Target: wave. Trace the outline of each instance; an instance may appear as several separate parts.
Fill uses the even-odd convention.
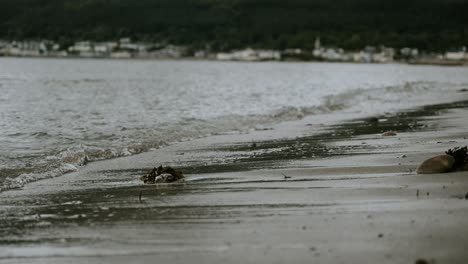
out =
[[[49,178],[57,177],[70,172],[74,172],[79,169],[71,164],[65,163],[58,167],[48,171],[40,173],[28,173],[22,174],[17,177],[13,178],[6,178],[4,185],[0,190],[1,191],[23,187],[25,184],[36,181]]]
[[[358,113],[360,117],[365,117],[429,104],[433,102],[450,101],[456,101],[454,94],[445,92],[467,88],[468,85],[431,82],[409,82],[398,85],[370,88],[362,88],[350,90],[341,93],[328,95],[322,98],[320,104],[309,106],[289,106],[280,108],[273,112],[260,115],[229,115],[207,120],[192,118],[184,118],[176,123],[163,124],[157,128],[147,128],[142,130],[134,131],[133,144],[125,143],[121,146],[99,147],[82,144],[77,144],[57,153],[47,156],[33,168],[15,168],[16,173],[12,173],[12,169],[0,169],[0,175],[10,174],[0,187],[0,191],[21,187],[28,183],[39,180],[61,176],[66,173],[77,171],[80,167],[85,165],[89,162],[137,154],[177,142],[213,135],[237,132],[243,132],[253,129],[260,129],[266,126],[283,122],[298,120],[308,116],[333,113],[339,113],[343,111]],[[51,136],[44,132],[38,132],[33,135],[39,137]]]

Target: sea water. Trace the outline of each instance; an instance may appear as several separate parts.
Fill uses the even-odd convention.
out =
[[[459,67],[417,66],[397,64],[290,63],[280,62],[245,63],[241,62],[127,60],[45,59],[0,58],[0,190],[18,187],[35,180],[59,176],[67,172],[75,171],[90,161],[105,159],[135,154],[161,147],[174,142],[217,134],[237,132],[287,121],[300,119],[310,115],[353,113],[363,117],[381,114],[433,103],[456,100],[456,92],[468,88],[468,68]]]

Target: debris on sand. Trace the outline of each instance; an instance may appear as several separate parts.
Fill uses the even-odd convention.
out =
[[[468,150],[467,146],[463,147],[456,147],[447,151],[446,150],[446,154],[452,156],[455,160],[454,166],[454,170],[461,170],[466,167],[468,160],[467,161],[468,155]]]
[[[146,174],[139,178],[146,184],[165,183],[170,183],[180,181],[184,179],[184,176],[182,172],[173,168],[169,166],[163,167],[162,165],[157,168],[153,168],[150,172]]]
[[[382,136],[386,137],[391,136],[395,136],[398,134],[396,132],[392,131],[387,131],[383,133]]]
[[[418,264],[429,264],[429,262],[427,260],[423,259],[418,259],[413,263]]]
[[[423,162],[417,169],[418,174],[443,173],[455,171],[460,170],[468,170],[468,149],[465,145],[465,147],[456,147],[445,152],[445,155],[441,155],[433,157]]]
[[[365,121],[369,124],[373,125],[378,124],[379,120],[379,118],[375,117],[371,117],[365,120]]]

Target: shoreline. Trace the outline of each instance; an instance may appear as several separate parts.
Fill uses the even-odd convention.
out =
[[[404,65],[431,66],[454,67],[468,67],[468,61],[434,60],[430,60],[428,61],[423,59],[419,60],[397,60],[386,62],[367,62],[345,61],[321,60],[297,60],[293,59],[269,60],[222,60],[206,58],[185,57],[177,58],[161,58],[141,57],[123,58],[101,57],[66,56],[0,56],[0,58],[29,59],[62,59],[66,60],[70,59],[87,60],[108,60],[115,61],[113,60],[134,61],[184,61],[215,62],[238,63],[270,63],[274,62],[279,63],[315,63],[348,64],[360,64],[385,65],[400,64]]]
[[[376,83],[370,88],[365,81],[356,81],[362,83],[348,90],[345,84],[340,84],[331,92],[318,92],[323,95],[311,96],[311,102],[304,100],[310,92],[303,88],[298,89],[304,96],[297,100],[292,97],[293,93],[285,93],[283,98],[291,98],[290,102],[281,103],[276,107],[263,112],[249,107],[256,104],[244,104],[255,114],[247,116],[237,114],[231,115],[227,112],[219,118],[203,120],[192,119],[188,124],[181,119],[151,136],[119,142],[99,143],[97,149],[88,146],[91,142],[75,140],[59,148],[49,149],[49,145],[42,145],[47,157],[44,164],[39,156],[30,164],[42,166],[23,166],[18,158],[17,167],[10,166],[15,170],[0,170],[0,181],[5,182],[2,186],[2,190],[19,187],[34,180],[58,176],[77,169],[81,169],[83,164],[92,161],[136,154],[177,142],[232,131],[236,134],[258,129],[269,129],[272,124],[299,119],[312,115],[312,119],[309,123],[326,123],[331,119],[339,122],[348,118],[354,118],[394,111],[412,106],[455,101],[461,96],[465,96],[466,86],[466,77],[460,77],[458,82],[452,83],[451,77],[464,76],[464,68],[416,67],[401,65],[381,65],[377,66],[344,64],[304,64],[298,63],[284,64],[278,63],[256,64],[196,62],[130,62],[131,69],[158,69],[183,67],[192,68],[224,69],[229,71],[237,67],[248,68],[245,73],[259,70],[269,80],[268,73],[264,70],[269,69],[279,72],[285,69],[294,73],[289,80],[287,75],[281,80],[276,77],[278,83],[287,86],[303,87],[303,82],[294,83],[299,75],[316,74],[320,72],[351,71],[356,75],[344,77]],[[27,81],[32,85],[39,84],[42,89],[49,86],[62,90],[60,86],[82,86],[82,89],[92,90],[94,86],[112,89],[98,77],[88,73],[78,76],[64,72],[68,76],[66,81],[55,80],[54,74],[43,78],[36,76]],[[46,68],[59,68],[68,61],[19,60],[4,60],[5,65],[19,66],[28,64],[33,68],[40,68],[43,63],[50,65]],[[126,61],[116,62],[109,61],[94,62],[104,69],[116,69],[127,67]],[[87,68],[92,61],[75,61],[68,63],[72,66]],[[117,126],[107,126],[106,129],[117,130],[115,136],[128,135],[131,139],[133,133],[119,131]],[[148,76],[148,88],[159,78],[152,77],[150,70],[143,77]],[[123,91],[130,91],[135,83],[129,81],[122,85]],[[85,117],[87,113],[83,108],[75,107],[74,111]],[[19,79],[11,83],[21,88],[26,80]],[[249,102],[259,94],[244,98],[240,103]],[[133,113],[139,106],[126,109],[125,113]],[[41,145],[41,141],[32,133],[31,139]],[[54,142],[61,138],[44,134]],[[58,125],[69,122],[65,119],[59,118]],[[266,100],[277,100],[268,95],[263,97]],[[311,80],[309,85],[315,89],[315,81]],[[323,120],[316,122],[317,115],[321,115]],[[387,77],[396,73],[402,77]],[[171,128],[179,132],[172,136]],[[111,124],[112,117],[108,116],[106,120]],[[397,101],[402,94],[409,95]],[[238,88],[250,87],[248,83]],[[158,98],[159,94],[155,93],[151,97]],[[368,71],[376,74],[361,74]],[[125,124],[126,127],[132,128],[132,124]],[[367,103],[365,97],[373,99]],[[64,110],[68,108],[65,104],[61,106]],[[96,123],[100,126],[105,125],[105,119],[104,123]],[[431,78],[439,74],[443,77]],[[110,84],[120,86],[120,82]],[[62,131],[54,131],[58,136]],[[5,168],[10,168],[7,160]],[[172,108],[167,105],[162,109]],[[72,132],[65,129],[65,134]],[[13,109],[14,105],[5,109]],[[428,72],[426,78],[423,72]],[[84,117],[81,123],[87,121]],[[94,131],[92,125],[89,131]]]
[[[312,260],[322,263],[414,263],[417,258],[437,263],[463,263],[468,257],[464,247],[468,242],[465,220],[468,215],[468,202],[463,198],[468,189],[468,172],[424,175],[415,175],[414,170],[420,162],[449,148],[468,145],[468,100],[428,106],[377,117],[378,121],[348,118],[343,122],[323,123],[311,116],[299,121],[283,123],[268,130],[232,135],[219,135],[174,144],[154,151],[117,159],[93,162],[77,172],[28,184],[21,189],[0,192],[0,250],[0,263],[25,263],[86,262],[117,263],[155,261],[220,263],[265,263],[282,262],[303,263]],[[169,165],[184,170],[187,182],[169,185],[143,185],[138,178],[148,169],[158,164]],[[382,132],[396,130],[396,137],[382,137]],[[137,197],[141,191],[142,201]]]

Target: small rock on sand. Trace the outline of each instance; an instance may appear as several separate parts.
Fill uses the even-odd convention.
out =
[[[425,161],[418,167],[416,173],[420,174],[443,173],[451,171],[455,162],[455,160],[452,156],[448,155],[441,155],[429,159]]]
[[[392,131],[387,131],[385,132],[381,135],[385,137],[390,136],[395,136],[398,134],[396,132]]]

